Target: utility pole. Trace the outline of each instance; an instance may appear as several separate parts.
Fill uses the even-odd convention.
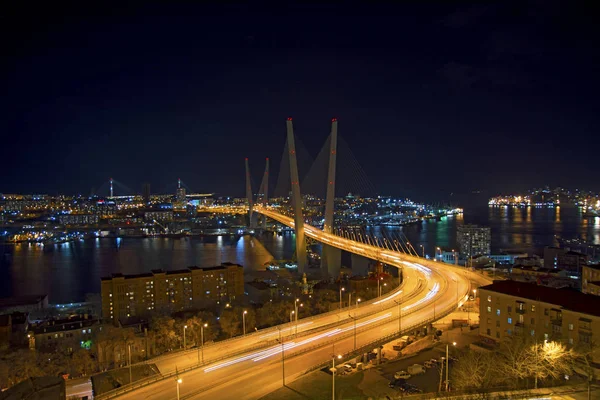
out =
[[[129,343],[128,348],[128,352],[129,370],[129,382],[131,385],[132,381],[132,371],[131,354],[131,346]]]

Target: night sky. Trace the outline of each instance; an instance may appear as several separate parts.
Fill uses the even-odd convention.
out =
[[[139,193],[147,181],[155,192],[173,190],[177,177],[195,191],[241,196],[244,192],[244,157],[249,157],[256,183],[260,180],[264,157],[271,157],[275,176],[285,141],[285,119],[291,115],[300,141],[315,157],[328,136],[331,117],[339,118],[339,133],[348,143],[379,193],[414,197],[420,200],[445,200],[451,194],[483,189],[492,194],[546,185],[600,190],[598,151],[600,144],[598,106],[600,51],[593,2],[519,1],[485,5],[435,3],[419,6],[374,7],[291,7],[279,8],[172,6],[102,10],[70,9],[13,9],[0,11],[2,95],[0,117],[2,174],[0,193],[90,193],[91,187],[100,188],[111,176]]]

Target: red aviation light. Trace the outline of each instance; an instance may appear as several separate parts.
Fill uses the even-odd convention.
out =
[[[288,117],[287,119],[288,121],[292,121],[292,117]]]
[[[334,117],[334,119],[333,117],[331,121],[333,122],[337,122],[337,118]]]

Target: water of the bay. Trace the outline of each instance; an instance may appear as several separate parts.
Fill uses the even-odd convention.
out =
[[[129,274],[147,272],[153,269],[173,270],[195,265],[203,267],[218,265],[222,262],[233,262],[243,265],[247,273],[264,269],[264,264],[272,259],[291,259],[295,247],[293,234],[281,235],[268,234],[257,238],[249,236],[239,237],[199,237],[179,239],[155,238],[93,239],[43,247],[29,244],[0,245],[0,297],[6,297],[33,294],[48,294],[50,303],[64,303],[84,300],[86,293],[98,293],[100,289],[100,278],[118,272]],[[492,235],[492,251],[509,250],[521,250],[540,253],[544,246],[557,244],[554,235],[570,238],[577,237],[600,244],[600,219],[585,219],[578,208],[568,207],[546,208],[497,208],[481,206],[465,209],[464,215],[445,217],[440,220],[432,220],[405,227],[387,229],[401,231],[420,253],[420,244],[424,244],[426,254],[433,255],[437,246],[449,249],[456,248],[456,229],[458,225],[469,223],[491,226]]]

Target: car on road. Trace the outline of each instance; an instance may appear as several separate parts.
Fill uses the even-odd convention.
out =
[[[430,362],[434,364],[438,364],[439,362],[439,360],[435,358],[433,358],[429,360]]]
[[[424,364],[423,364],[425,368],[432,368],[437,365],[432,362],[428,360],[429,361],[425,361]]]
[[[409,379],[411,376],[408,372],[404,371],[399,371],[395,373],[394,376],[395,379]]]

